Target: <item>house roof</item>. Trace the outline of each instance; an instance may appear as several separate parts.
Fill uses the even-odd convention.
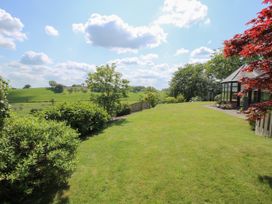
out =
[[[252,79],[260,76],[263,75],[263,72],[256,70],[255,70],[252,72],[243,72],[243,67],[244,69],[245,65],[243,65],[230,75],[221,82],[222,83],[237,82],[241,80],[243,78],[250,78]]]

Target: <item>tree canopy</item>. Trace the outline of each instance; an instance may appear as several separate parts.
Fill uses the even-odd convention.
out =
[[[187,101],[192,99],[192,98],[197,96],[202,98],[204,99],[208,99],[209,91],[211,91],[217,94],[220,87],[219,88],[219,83],[214,80],[214,79],[209,77],[206,72],[205,67],[203,64],[188,64],[183,67],[179,68],[180,69],[176,72],[175,72],[173,77],[170,83],[170,92],[172,96],[176,97],[180,94],[184,96]]]
[[[104,108],[109,114],[113,115],[116,111],[117,108],[120,104],[120,99],[127,96],[127,93],[129,89],[129,81],[125,79],[122,79],[122,77],[121,73],[117,72],[115,64],[111,64],[113,65],[108,65],[97,67],[96,72],[94,73],[90,73],[86,82],[87,82],[89,88],[93,91],[99,92],[100,93],[93,96],[93,97],[95,101],[96,102]]]
[[[234,56],[227,58],[226,59],[221,51],[219,52],[214,54],[210,60],[205,64],[205,67],[207,71],[207,74],[213,76],[215,79],[222,80],[229,76],[232,73],[240,67],[245,63],[245,60],[241,58],[238,56]]]

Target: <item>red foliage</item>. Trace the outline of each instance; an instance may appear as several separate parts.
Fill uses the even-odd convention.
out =
[[[244,72],[259,73],[258,77],[244,77],[241,81],[244,88],[243,93],[239,94],[244,94],[250,90],[255,89],[264,89],[272,92],[272,0],[263,0],[263,4],[268,4],[268,6],[258,13],[258,16],[247,23],[247,25],[251,25],[251,28],[247,29],[244,33],[235,35],[233,38],[224,42],[224,53],[225,57],[236,55],[240,56],[244,58],[256,59],[256,61],[247,64],[243,70]],[[258,105],[251,108],[251,111],[255,113],[253,118],[263,114],[265,109],[270,106],[272,106],[272,101],[266,103],[261,103]]]

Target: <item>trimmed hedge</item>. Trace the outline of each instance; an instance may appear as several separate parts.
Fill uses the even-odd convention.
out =
[[[61,121],[65,122],[68,125],[79,132],[81,137],[84,137],[94,133],[104,128],[106,124],[110,118],[106,111],[102,108],[94,104],[88,103],[64,103],[40,112],[37,114],[48,120],[52,120]]]
[[[66,183],[66,181],[73,171],[75,166],[75,161],[74,161],[76,150],[78,143],[78,133],[74,130],[64,124],[28,116],[28,117],[21,118],[13,116],[9,119],[7,119],[0,138],[0,197],[2,201],[14,203],[20,202],[31,195],[44,190],[50,189],[53,184],[58,186]]]

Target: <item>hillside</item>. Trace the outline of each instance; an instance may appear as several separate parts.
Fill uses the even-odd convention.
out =
[[[48,107],[54,103],[71,102],[76,102],[80,101],[82,102],[86,102],[90,101],[91,96],[91,92],[85,92],[79,91],[70,93],[66,90],[62,93],[55,93],[51,90],[47,88],[31,88],[27,89],[15,89],[11,90],[8,96],[8,99],[11,104],[13,110],[19,114],[23,115],[29,113],[33,109],[42,109]],[[143,94],[142,92],[136,93],[130,92],[127,98],[122,98],[122,102],[131,104],[139,101]]]
[[[89,101],[90,99],[90,92],[86,92],[86,93],[81,91],[69,93],[66,89],[63,93],[55,93],[51,90],[47,88],[31,88],[29,89],[19,89],[11,90],[8,96],[8,99],[10,103],[26,103],[45,102],[49,102],[53,99],[57,102],[64,102],[83,101]],[[128,98],[124,98],[123,101],[132,102],[132,103],[138,101],[142,93],[129,93],[129,97]]]

